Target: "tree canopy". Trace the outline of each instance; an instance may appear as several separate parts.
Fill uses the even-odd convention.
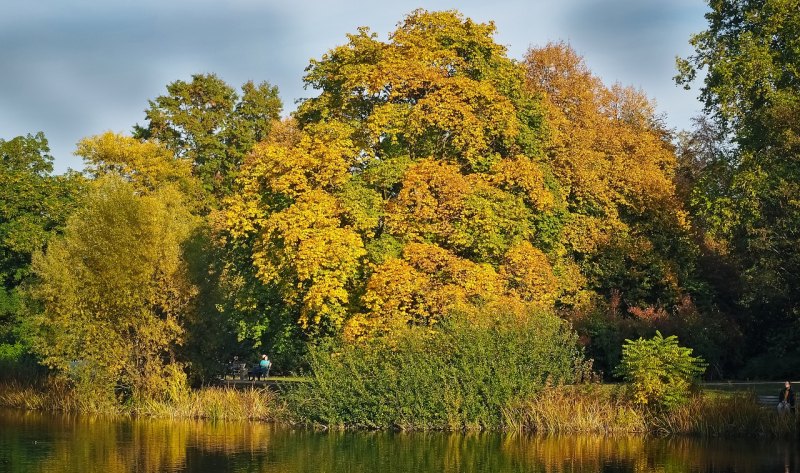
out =
[[[711,0],[707,29],[690,38],[696,53],[678,61],[679,73],[675,80],[689,88],[700,70],[705,72],[699,94],[714,126],[722,132],[716,140],[715,164],[697,176],[691,197],[694,212],[701,218],[716,251],[734,270],[739,291],[735,295],[746,326],[750,354],[769,350],[769,357],[784,356],[800,364],[800,292],[795,282],[800,271],[800,253],[796,242],[800,239],[800,210],[796,197],[800,189],[800,169],[797,164],[800,153],[800,22],[800,2],[793,0],[749,0],[736,2]],[[721,146],[731,142],[730,150]]]
[[[624,289],[631,307],[676,301],[690,284],[692,249],[686,216],[672,182],[676,158],[651,101],[638,91],[617,86],[606,88],[567,45],[553,45],[531,51],[523,64],[511,60],[494,40],[494,24],[478,24],[456,12],[416,11],[407,16],[385,42],[364,27],[308,67],[305,82],[320,94],[302,103],[284,131],[256,146],[241,166],[237,192],[224,202],[221,231],[229,241],[253,241],[254,275],[265,288],[272,288],[308,334],[344,333],[352,339],[392,331],[392,327],[434,325],[454,309],[479,311],[482,305],[500,303],[585,310],[612,289]]]
[[[167,94],[150,101],[146,114],[146,126],[134,126],[134,138],[157,140],[172,151],[177,159],[188,161],[207,192],[216,198],[229,194],[232,180],[235,176],[244,156],[254,144],[264,139],[268,134],[273,121],[279,118],[282,107],[277,88],[265,82],[256,85],[251,81],[241,86],[242,96],[214,74],[195,74],[190,82],[179,80],[167,85]]]

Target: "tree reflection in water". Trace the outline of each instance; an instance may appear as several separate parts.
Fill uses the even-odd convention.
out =
[[[460,434],[361,432],[318,432],[259,423],[215,423],[203,421],[93,418],[1,410],[0,415],[0,472],[72,472],[101,471],[110,473],[179,471],[200,472],[393,472],[397,471],[442,472],[626,472],[800,472],[800,460],[796,440],[713,439],[679,438],[662,439],[639,436],[604,437],[598,436],[533,436],[517,434],[473,433]]]

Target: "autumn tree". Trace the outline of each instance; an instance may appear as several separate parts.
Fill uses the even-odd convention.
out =
[[[568,212],[563,220],[565,249],[580,260],[593,288],[608,296],[611,289],[622,290],[631,305],[666,303],[678,300],[680,294],[693,286],[693,260],[696,250],[691,242],[687,215],[677,195],[674,178],[676,159],[667,132],[655,112],[655,104],[640,91],[617,85],[607,87],[589,71],[582,59],[566,44],[556,43],[530,50],[525,60],[529,88],[542,96],[547,112],[550,135],[547,151],[553,171],[564,193],[564,201]]]
[[[38,281],[31,288],[32,308],[42,308],[29,316],[27,331],[30,344],[43,363],[73,382],[84,400],[100,404],[114,401],[115,389],[129,390],[137,400],[162,395],[171,382],[181,387],[182,373],[175,363],[174,349],[184,338],[183,318],[196,292],[188,277],[182,247],[197,222],[187,209],[179,192],[170,185],[144,195],[118,176],[107,176],[96,181],[84,205],[69,219],[63,236],[53,239],[45,252],[34,255],[33,269]]]
[[[307,334],[346,332],[355,338],[378,329],[420,324],[434,324],[452,310],[511,296],[512,288],[498,274],[510,248],[527,241],[537,245],[554,240],[552,232],[537,229],[548,213],[557,212],[558,191],[546,164],[539,158],[542,147],[541,110],[525,86],[523,69],[506,57],[504,48],[493,41],[494,25],[476,23],[454,12],[417,11],[409,15],[385,43],[365,27],[308,67],[306,83],[321,93],[301,104],[292,123],[283,124],[276,136],[257,146],[246,159],[237,183],[243,192],[226,199],[223,223],[229,241],[254,240],[253,264],[260,282],[278,294]],[[528,285],[525,298],[554,302],[558,286],[549,257],[540,251],[536,261],[548,283]],[[507,161],[524,165],[525,173],[517,172]],[[404,281],[401,291],[392,283]]]
[[[468,312],[502,301],[510,306],[586,310],[595,294],[606,295],[611,288],[623,288],[635,304],[675,301],[690,284],[692,247],[687,242],[687,220],[674,186],[675,156],[650,100],[637,90],[605,86],[587,70],[578,56],[563,44],[532,51],[523,65],[508,59],[504,48],[493,41],[494,24],[478,24],[454,12],[417,11],[410,13],[385,42],[364,27],[310,65],[304,80],[320,94],[301,103],[293,121],[281,125],[282,133],[257,146],[245,160],[237,184],[242,191],[226,200],[220,221],[228,242],[253,242],[252,262],[257,280],[283,301],[308,335],[323,325],[330,334],[342,330],[351,338],[390,333],[400,326],[435,325],[453,311]],[[314,240],[314,253],[302,244]]]

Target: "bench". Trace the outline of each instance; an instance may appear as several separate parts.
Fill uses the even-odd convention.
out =
[[[269,363],[266,368],[262,368],[260,365],[253,366],[255,367],[247,372],[248,380],[257,380],[255,379],[261,380],[262,377],[269,377],[269,372],[271,367],[271,363]]]
[[[230,375],[232,379],[239,379],[244,380],[247,373],[247,363],[231,363],[228,368],[226,375],[226,377]]]

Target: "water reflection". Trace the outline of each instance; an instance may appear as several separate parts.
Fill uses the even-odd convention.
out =
[[[57,416],[16,411],[0,411],[0,472],[74,472],[99,471],[112,473],[180,471],[199,472],[325,472],[338,473],[414,471],[425,472],[689,472],[800,472],[800,456],[797,441],[666,439],[585,436],[551,437],[516,435],[481,434],[316,432],[257,423],[218,423],[172,420],[111,420],[100,418]]]

